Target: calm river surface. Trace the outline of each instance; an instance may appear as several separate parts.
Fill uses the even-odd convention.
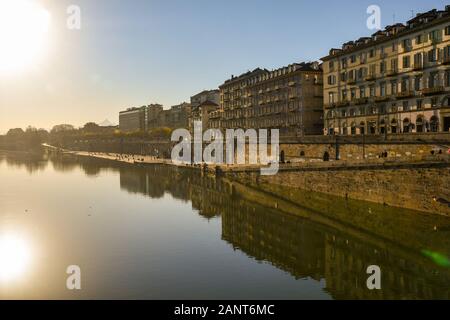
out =
[[[167,167],[140,167],[103,160],[65,156],[55,157],[0,153],[0,299],[61,299],[104,298],[149,299],[375,299],[387,298],[450,299],[450,219],[359,202],[350,202],[321,195],[272,194],[225,180],[201,177],[198,172]],[[380,265],[382,272],[382,291],[369,291],[366,285],[368,265]],[[81,268],[82,290],[70,291],[66,289],[66,268],[74,264]]]

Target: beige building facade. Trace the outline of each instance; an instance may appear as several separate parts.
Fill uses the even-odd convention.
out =
[[[441,11],[434,10],[418,15],[406,23],[393,25],[368,37],[345,43],[341,49],[332,49],[327,57],[323,58],[324,86],[324,134],[330,135],[391,134],[438,132],[449,132],[450,125],[450,6]]]
[[[323,126],[322,112],[323,108],[322,94],[323,86],[321,65],[317,62],[310,63],[297,63],[272,71],[259,68],[228,80],[220,86],[220,110],[211,115],[211,126],[219,126],[223,129],[269,129],[273,128],[280,129],[280,135],[308,135],[321,134]]]

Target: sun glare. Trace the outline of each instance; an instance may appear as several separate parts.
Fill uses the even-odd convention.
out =
[[[0,234],[0,283],[10,281],[16,279],[25,273],[30,261],[30,249],[26,241],[22,238],[17,235],[13,234]]]
[[[50,22],[50,13],[32,0],[0,0],[0,74],[22,71],[30,67],[40,59],[46,47]]]

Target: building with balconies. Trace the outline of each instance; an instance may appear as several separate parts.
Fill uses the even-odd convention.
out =
[[[220,122],[222,129],[280,129],[280,135],[313,135],[322,133],[323,125],[322,113],[323,107],[322,94],[323,86],[322,70],[319,62],[297,63],[271,71],[258,68],[236,77],[233,76],[219,87],[220,91],[220,102],[222,118]]]
[[[324,118],[325,126],[324,133],[329,135],[388,134],[436,132],[449,132],[450,125],[450,5],[442,11],[434,10],[418,15],[405,24],[395,24],[377,32],[369,38],[367,37],[345,43],[341,49],[332,49],[327,57],[323,57],[324,89]]]

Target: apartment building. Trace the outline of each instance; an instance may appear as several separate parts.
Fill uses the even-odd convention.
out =
[[[216,126],[219,122],[221,129],[236,128],[246,129],[253,128],[269,129],[274,128],[280,129],[280,135],[308,135],[321,134],[323,129],[323,94],[322,67],[317,61],[309,63],[296,63],[272,71],[258,68],[236,77],[232,77],[219,87],[220,93],[220,111],[214,112],[211,116],[211,125]]]
[[[328,135],[391,134],[437,132],[450,131],[450,5],[443,10],[434,10],[418,15],[404,24],[395,24],[377,32],[370,37],[366,37],[345,43],[341,49],[332,49],[327,57],[323,57],[324,89],[324,118],[325,126],[324,133]]]
[[[219,105],[220,101],[220,93],[218,89],[213,89],[215,90],[205,90],[195,95],[190,98],[190,102],[193,109],[197,107],[201,104],[207,101],[209,101]]]
[[[210,120],[211,114],[220,111],[220,106],[216,103],[212,101],[206,100],[199,105],[193,108],[192,109],[189,119],[189,129],[191,133],[193,133],[194,127],[194,121],[201,121],[203,130],[214,128],[220,128],[219,126],[215,127],[211,126]]]
[[[143,107],[128,108],[127,110],[119,112],[119,129],[124,132],[139,131],[145,131],[148,129],[147,112],[147,106],[141,106]]]

